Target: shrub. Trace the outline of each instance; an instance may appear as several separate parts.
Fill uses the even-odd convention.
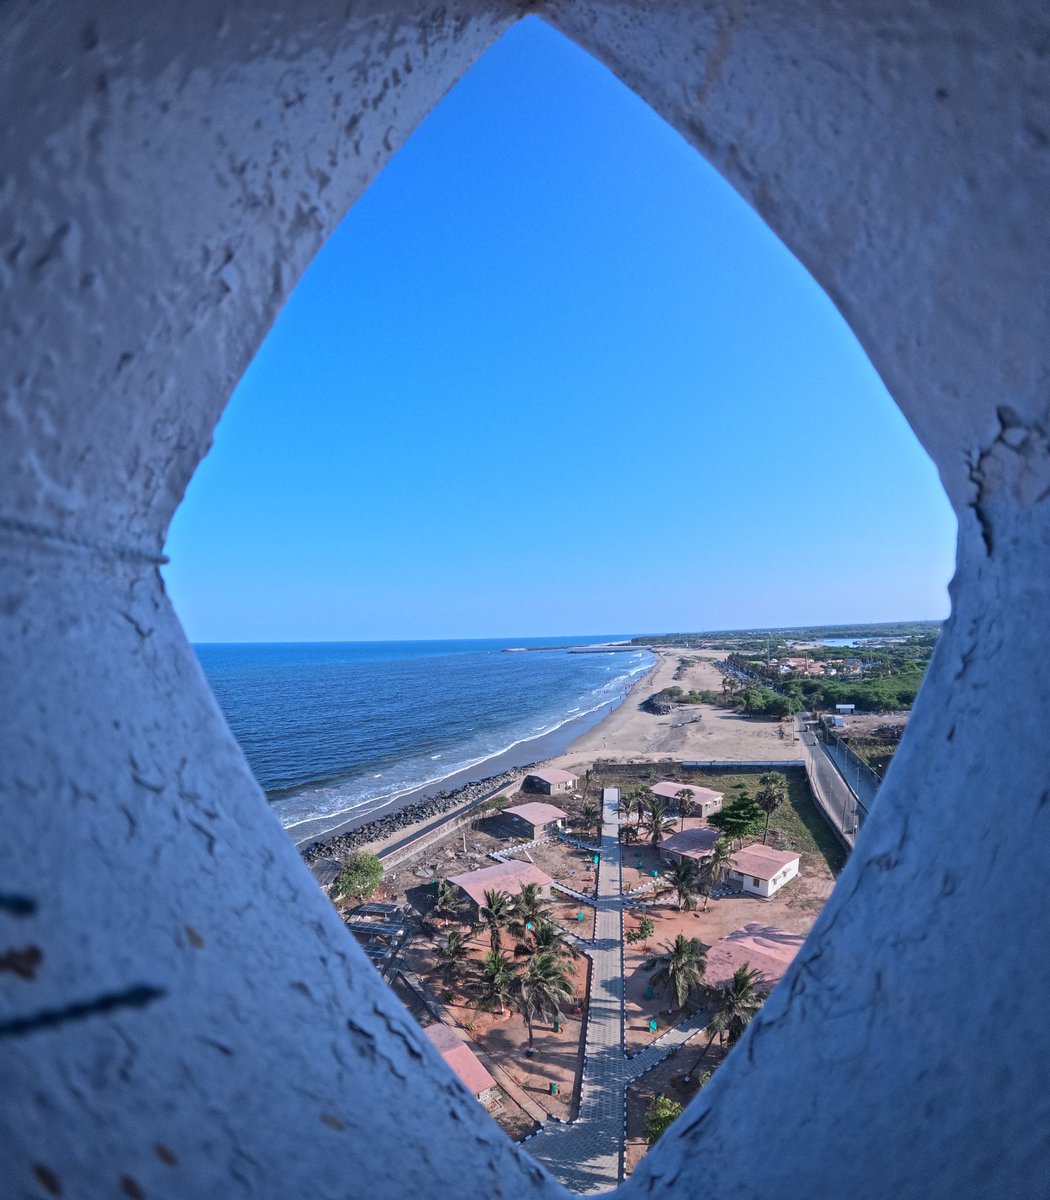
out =
[[[647,1142],[650,1146],[654,1145],[663,1134],[684,1110],[682,1104],[658,1093],[650,1103],[646,1110],[644,1130]]]
[[[335,892],[337,896],[348,896],[358,900],[365,900],[373,893],[383,878],[383,865],[376,855],[366,851],[360,851],[350,856],[344,864],[335,884]]]

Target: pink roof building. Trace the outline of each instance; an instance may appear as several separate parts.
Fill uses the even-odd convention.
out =
[[[795,877],[799,871],[800,856],[796,853],[776,850],[764,845],[756,844],[737,851],[733,856],[728,874],[728,880],[743,891],[769,899],[786,883]]]
[[[491,1098],[491,1090],[496,1087],[496,1081],[484,1066],[474,1052],[453,1029],[439,1021],[425,1028],[424,1032],[448,1066],[474,1096],[483,1103]]]
[[[576,775],[564,770],[553,768],[548,768],[531,772],[525,776],[523,783],[523,790],[528,791],[541,792],[548,795],[573,791],[578,779]]]
[[[567,813],[553,805],[541,802],[528,802],[523,804],[508,807],[503,810],[503,816],[511,819],[512,823],[526,827],[536,837],[552,828],[562,828],[568,817]]]
[[[705,818],[712,813],[720,810],[722,806],[723,794],[708,788],[671,781],[661,781],[651,786],[649,790],[655,795],[675,802],[680,792],[685,791],[690,794],[696,814]]]
[[[731,983],[735,971],[746,965],[761,972],[765,991],[771,990],[782,977],[805,940],[804,936],[779,929],[752,923],[719,940],[707,952],[705,966],[705,983],[712,987],[724,987]]]
[[[513,896],[519,891],[522,884],[529,883],[539,884],[542,894],[546,894],[553,879],[532,863],[516,860],[509,860],[492,866],[450,877],[448,882],[458,887],[479,910],[485,903],[485,892],[491,890],[504,891]]]
[[[698,827],[682,831],[672,835],[659,844],[659,851],[663,857],[673,859],[691,859],[699,863],[710,855],[715,844],[722,835],[719,831],[704,827]]]

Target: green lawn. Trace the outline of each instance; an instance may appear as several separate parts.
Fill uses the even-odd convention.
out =
[[[773,814],[770,821],[770,843],[801,852],[804,866],[806,854],[819,856],[836,877],[846,861],[846,853],[816,807],[804,771],[784,771],[788,784],[788,801]],[[755,796],[760,786],[758,773],[734,774],[697,771],[683,772],[663,769],[653,774],[660,778],[680,779],[684,782],[723,792],[725,805],[740,796]],[[614,764],[602,764],[600,775],[596,770],[591,779],[592,787],[613,786],[625,789],[645,782],[626,772],[619,776]],[[774,832],[779,836],[774,843]]]

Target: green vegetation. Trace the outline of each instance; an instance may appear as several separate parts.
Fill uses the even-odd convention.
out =
[[[655,931],[655,920],[647,914],[642,916],[637,929],[629,930],[625,936],[626,943],[634,945],[640,942],[646,943],[653,935]]]
[[[846,853],[816,807],[804,772],[800,770],[784,772],[787,790],[786,800],[770,816],[768,833],[771,841],[781,847],[797,850],[803,855],[816,854],[822,857],[833,874],[837,875],[844,865]],[[702,776],[702,784],[727,795],[756,798],[761,788],[761,777],[753,774],[726,775],[713,773]],[[765,824],[765,813],[759,809],[761,820]]]
[[[654,971],[651,981],[655,986],[664,986],[673,994],[679,1008],[683,1007],[690,994],[702,984],[705,970],[706,949],[698,939],[690,939],[679,933],[672,942],[664,943],[665,954],[651,956],[644,964],[644,969]]]
[[[641,636],[631,639],[632,644],[695,649],[729,646],[739,650],[764,650],[768,645],[775,649],[797,641],[819,641],[823,639],[873,639],[938,637],[942,622],[928,621],[909,621],[872,624],[740,630],[723,630]]]
[[[708,824],[720,830],[729,840],[738,840],[756,833],[763,826],[764,813],[756,798],[745,794],[734,799],[721,810],[708,817]]]
[[[525,1020],[528,1033],[528,1051],[532,1052],[534,1040],[533,1023],[536,1017],[547,1016],[553,1021],[558,1017],[561,1004],[573,997],[573,986],[567,976],[565,963],[554,953],[537,953],[530,959],[526,968],[516,978],[512,992],[513,1001]]]
[[[771,771],[763,774],[759,779],[760,787],[756,797],[757,806],[766,814],[765,828],[763,834],[763,844],[767,843],[769,822],[772,815],[786,799],[787,793],[787,781],[783,774]]]
[[[350,856],[343,866],[335,882],[335,896],[340,897],[350,897],[359,901],[365,900],[371,896],[383,878],[383,865],[375,854],[365,851],[360,851]]]
[[[650,1146],[654,1145],[675,1120],[683,1113],[684,1109],[682,1104],[660,1094],[653,1098],[646,1110],[644,1131],[646,1139]]]

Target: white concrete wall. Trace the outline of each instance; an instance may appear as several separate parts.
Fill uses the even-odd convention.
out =
[[[151,560],[230,391],[306,263],[403,138],[521,9],[507,2],[385,0],[349,8],[313,0],[192,0],[175,7],[124,0],[8,4],[0,15],[0,673],[7,703],[0,729],[0,948],[39,952],[33,978],[0,972],[0,1176],[14,1195],[253,1197],[555,1196],[559,1190],[459,1093],[430,1047],[354,946],[269,812],[211,698]],[[607,62],[750,200],[838,304],[939,469],[961,523],[953,610],[910,727],[850,863],[811,937],[737,1050],[622,1190],[627,1197],[723,1194],[911,1199],[1035,1195],[1048,1190],[1045,996],[1050,993],[1050,919],[1037,889],[1016,890],[1015,875],[1040,873],[1050,832],[1050,751],[1044,731],[1050,580],[1050,238],[1050,30],[1045,5],[802,0],[792,5],[575,0],[541,6],[551,21]],[[755,1095],[801,1097],[771,1128]]]

